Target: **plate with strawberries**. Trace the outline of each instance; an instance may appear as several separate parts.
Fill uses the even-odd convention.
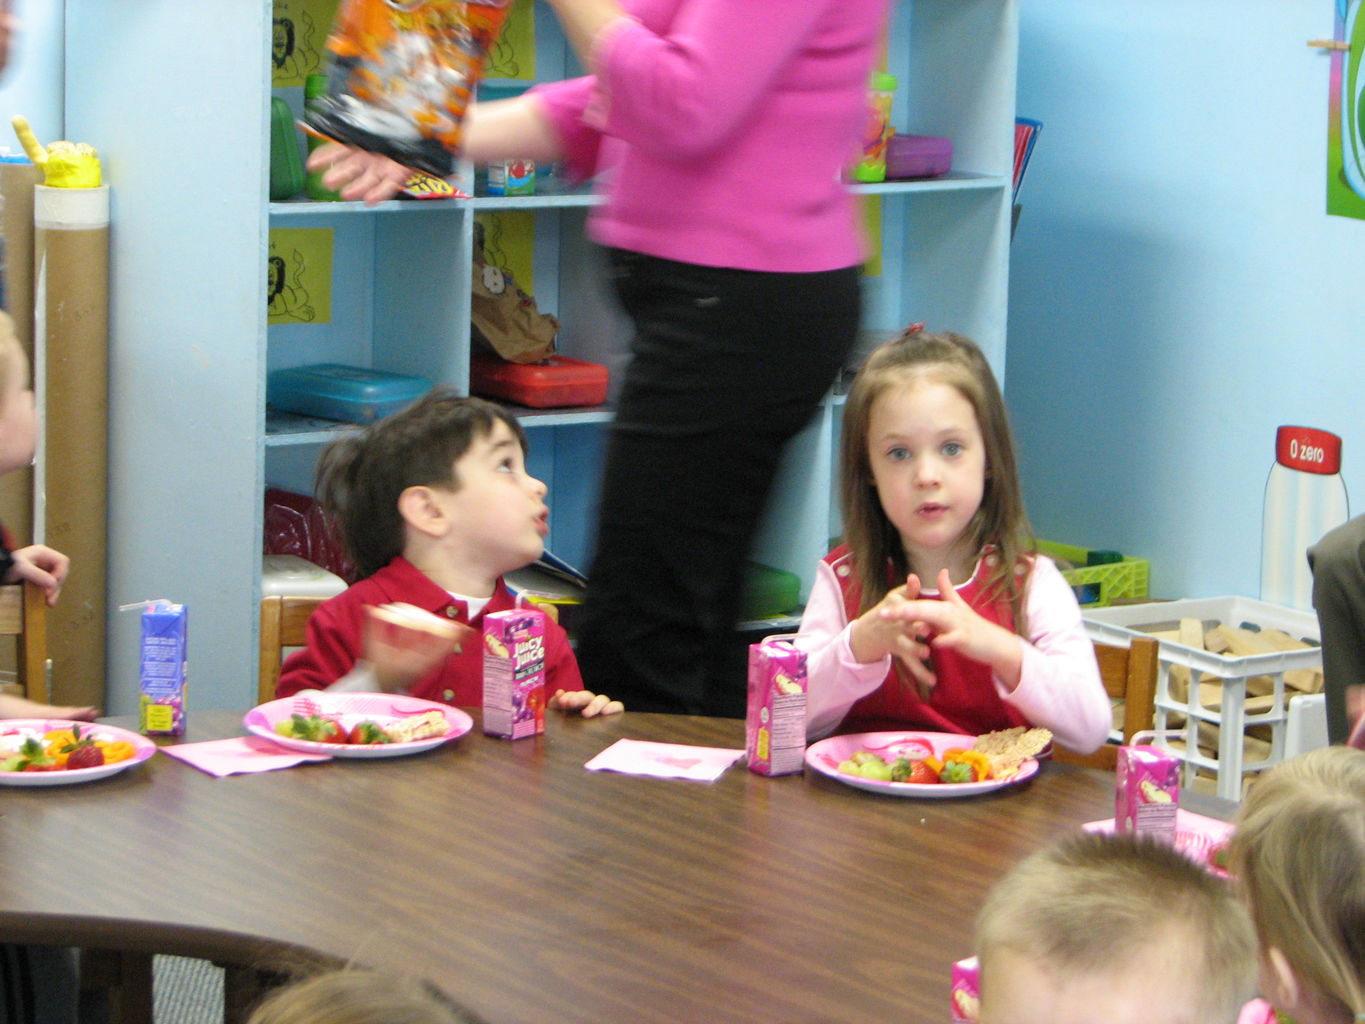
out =
[[[140,734],[114,726],[95,723],[47,719],[7,719],[0,722],[0,786],[58,786],[95,780],[121,772],[149,759],[156,750],[155,744]]]
[[[317,691],[274,700],[251,709],[243,720],[248,731],[289,749],[346,758],[385,758],[422,752],[463,736],[473,728],[473,720],[465,711],[437,702],[390,693],[328,693]]]
[[[807,766],[845,785],[885,795],[922,798],[953,798],[988,792],[1025,781],[1038,772],[1038,760],[1022,751],[1040,752],[1052,736],[1044,730],[1018,729],[986,734],[980,737],[954,733],[907,731],[859,733],[830,737],[808,746],[805,756]]]

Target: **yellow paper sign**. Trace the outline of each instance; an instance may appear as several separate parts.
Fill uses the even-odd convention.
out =
[[[328,228],[271,229],[267,267],[268,324],[303,323],[319,324],[331,322],[330,302],[332,279],[333,230]]]
[[[326,50],[325,43],[333,24],[339,0],[274,0],[273,9],[271,58],[272,68],[272,87],[303,86],[308,75],[322,72]]]
[[[476,221],[484,227],[484,262],[511,274],[518,286],[529,295],[533,293],[533,252],[534,214],[527,210],[513,210],[494,213],[482,212],[476,214]]]
[[[868,257],[862,268],[862,273],[866,276],[880,276],[882,269],[881,253],[882,249],[882,204],[881,197],[877,195],[862,195],[860,199],[864,244]]]
[[[534,79],[536,56],[534,25],[534,0],[515,0],[497,41],[487,55],[484,76],[489,78]]]

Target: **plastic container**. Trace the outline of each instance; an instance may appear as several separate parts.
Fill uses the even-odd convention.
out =
[[[1072,567],[1059,565],[1063,576],[1071,586],[1082,607],[1105,607],[1119,600],[1140,599],[1148,596],[1150,566],[1146,559],[1121,557],[1115,561],[1096,561],[1097,552],[1076,546],[1040,540],[1038,544],[1040,551],[1056,561],[1070,563]]]
[[[324,171],[308,171],[305,165],[305,178],[304,191],[309,198],[318,201],[338,201],[341,197],[337,192],[326,187],[322,182]],[[326,95],[327,79],[324,74],[310,74],[305,79],[305,106],[309,101]],[[311,154],[314,149],[326,144],[326,140],[309,134],[305,136],[307,152]]]
[[[340,593],[347,588],[346,582],[339,576],[297,555],[285,554],[268,554],[263,556],[262,567],[262,596],[306,596],[329,597]]]
[[[891,116],[894,93],[898,83],[895,77],[885,72],[873,72],[869,84],[867,119],[864,129],[861,152],[852,169],[852,179],[858,182],[873,183],[884,181],[887,176],[887,146],[892,135]]]
[[[1241,798],[1244,773],[1266,771],[1285,757],[1288,710],[1283,673],[1293,670],[1322,670],[1321,649],[1317,648],[1229,657],[1158,637],[1158,671],[1155,730],[1183,733],[1184,785],[1190,786],[1200,768],[1215,777],[1217,795],[1235,801]],[[1319,626],[1315,614],[1243,597],[1219,597],[1088,609],[1083,613],[1086,630],[1092,640],[1125,647],[1134,636],[1177,629],[1181,618],[1201,619],[1207,629],[1217,624],[1240,626],[1247,622],[1261,629],[1272,628],[1314,645],[1319,641]],[[1200,686],[1190,685],[1185,700],[1177,699],[1171,685],[1171,669],[1183,665],[1194,679],[1204,682],[1221,681],[1221,698],[1216,709],[1200,702]],[[1251,762],[1244,757],[1244,741],[1247,728],[1266,725],[1271,735],[1269,755]],[[1272,684],[1265,709],[1249,713],[1246,706],[1247,680],[1259,676],[1268,676]],[[1216,757],[1204,756],[1199,747],[1199,724],[1208,723],[1219,731]],[[1171,716],[1184,716],[1183,726],[1173,728]]]
[[[269,198],[273,201],[286,200],[298,195],[303,189],[305,184],[305,173],[300,150],[300,141],[292,110],[283,99],[277,97],[271,99],[270,112],[270,173]]]
[[[1263,600],[1303,609],[1312,609],[1312,575],[1306,559],[1306,550],[1332,529],[1349,519],[1348,496],[1340,472],[1342,438],[1325,430],[1299,426],[1280,426],[1276,431],[1275,460],[1269,472],[1264,493],[1260,595]]]
[[[433,384],[425,378],[338,364],[318,364],[274,371],[267,379],[267,403],[275,408],[300,414],[350,422],[369,423],[407,406],[427,392]]]
[[[953,156],[953,146],[951,140],[944,138],[896,133],[892,135],[887,144],[885,174],[885,179],[896,180],[941,176],[951,171]]]
[[[800,600],[800,578],[796,574],[751,561],[745,564],[744,592],[741,610],[742,617],[747,620],[770,618],[787,615],[795,610]]]
[[[470,390],[477,394],[506,400],[534,408],[550,408],[598,405],[605,401],[609,382],[607,367],[559,355],[534,363],[512,363],[487,353],[475,351],[471,353]]]

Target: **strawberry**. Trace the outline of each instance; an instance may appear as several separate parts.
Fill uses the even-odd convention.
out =
[[[918,784],[936,784],[940,782],[939,776],[930,765],[926,764],[924,760],[916,760],[912,765],[909,777],[906,781]]]
[[[366,745],[390,742],[389,738],[375,722],[369,721],[362,721],[352,727],[347,741],[351,744],[357,744]]]
[[[104,752],[96,746],[92,737],[88,732],[82,737],[80,724],[73,724],[72,732],[76,742],[64,745],[60,752],[67,753],[66,768],[74,770],[101,766],[105,763]]]

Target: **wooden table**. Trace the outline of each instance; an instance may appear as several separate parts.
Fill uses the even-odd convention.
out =
[[[105,780],[73,787],[0,789],[0,939],[204,957],[223,963],[265,967],[300,953],[426,975],[493,1023],[783,1022],[929,1021],[947,1019],[949,965],[970,952],[973,917],[988,887],[1017,859],[1069,829],[1112,814],[1112,775],[1049,763],[1027,784],[957,801],[898,799],[858,791],[814,773],[767,780],[737,765],[712,784],[587,772],[583,762],[622,736],[729,748],[743,746],[742,721],[628,713],[608,720],[553,719],[542,738],[510,742],[473,733],[428,753],[387,760],[338,760],[289,770],[216,779],[165,755]],[[235,712],[192,713],[190,740],[241,734]]]

